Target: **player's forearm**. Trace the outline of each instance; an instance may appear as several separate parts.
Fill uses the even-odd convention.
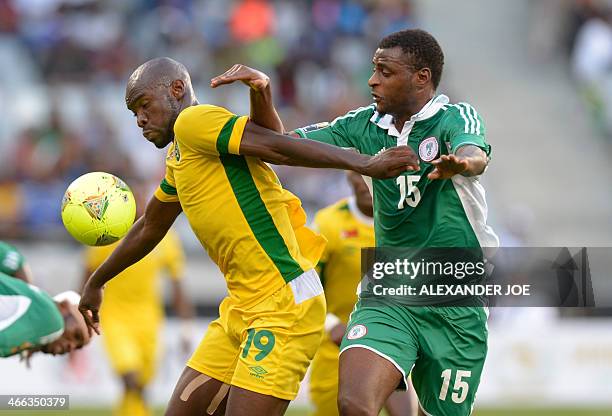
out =
[[[367,174],[367,168],[370,157],[334,146],[307,139],[296,140],[290,137],[277,134],[248,122],[240,147],[240,154],[257,157],[274,164],[320,168],[330,168],[352,170],[362,174]]]
[[[153,250],[166,233],[147,226],[146,227],[145,218],[141,217],[138,221],[136,221],[128,233],[111,255],[92,275],[86,284],[98,288],[103,287],[107,282],[127,268],[141,259]]]
[[[467,167],[465,171],[461,172],[461,175],[468,177],[482,174],[487,166],[489,158],[483,150],[476,146],[467,145],[461,147],[457,150],[456,155],[459,159],[467,162]]]
[[[284,127],[280,118],[273,104],[272,94],[270,85],[269,85],[261,90],[250,89],[250,120],[261,126],[280,133],[284,132]]]
[[[344,149],[334,146],[307,139],[303,139],[296,143],[288,141],[284,143],[280,143],[275,150],[279,157],[279,164],[319,168],[331,168],[355,171],[362,174],[367,174],[367,165],[370,159],[369,156],[362,155],[354,151]]]

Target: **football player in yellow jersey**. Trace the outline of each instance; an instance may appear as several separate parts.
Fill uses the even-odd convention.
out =
[[[282,188],[275,174],[265,162],[312,167],[347,169],[378,178],[390,178],[410,169],[419,169],[416,154],[403,147],[396,147],[371,157],[308,140],[296,140],[281,134],[283,126],[273,106],[268,76],[240,64],[210,82],[213,87],[239,79],[250,85],[251,115],[239,117],[221,107],[199,104],[195,97],[188,72],[183,65],[169,58],[157,58],[142,64],[130,77],[126,90],[126,102],[145,138],[159,148],[169,147],[166,159],[166,175],[140,218],[112,254],[90,277],[84,288],[80,309],[90,327],[97,332],[104,284],[152,250],[160,241],[180,213],[184,211],[196,236],[225,276],[229,293],[220,306],[220,318],[211,323],[203,340],[190,359],[176,386],[167,410],[167,415],[217,414],[267,416],[282,415],[297,392],[300,382],[320,342],[326,311],[322,287],[314,268],[324,247],[324,238],[305,227],[306,217],[298,198]]]
[[[184,254],[177,234],[171,229],[154,250],[138,262],[120,274],[106,285],[107,299],[102,306],[100,312],[104,344],[114,371],[121,379],[123,387],[123,396],[113,414],[120,416],[141,416],[151,414],[144,397],[144,389],[153,378],[158,358],[159,349],[158,340],[164,315],[163,308],[163,301],[160,291],[160,278],[164,272],[172,279],[173,306],[177,314],[182,320],[183,327],[186,331],[190,327],[189,322],[193,317],[193,309],[182,288],[181,282],[184,266]],[[118,243],[102,247],[88,247],[85,252],[86,278],[113,252]],[[182,350],[189,349],[188,332],[183,330],[181,342]]]
[[[353,196],[341,200],[319,211],[314,218],[314,226],[328,241],[317,268],[323,285],[327,303],[327,315],[323,340],[312,362],[310,380],[310,396],[315,408],[312,416],[331,416],[339,414],[337,401],[339,372],[339,346],[345,333],[349,317],[357,299],[357,289],[361,274],[361,248],[375,246],[372,200],[368,187],[360,175],[354,172],[348,172],[347,176],[353,192]],[[390,396],[385,407],[390,416],[410,416],[412,412],[410,393],[398,391]]]

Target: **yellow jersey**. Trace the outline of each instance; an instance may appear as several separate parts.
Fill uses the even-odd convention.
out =
[[[178,279],[182,277],[184,266],[184,253],[178,235],[171,229],[154,250],[138,262],[126,269],[105,285],[104,298],[100,312],[103,322],[109,322],[116,318],[126,321],[131,317],[138,326],[144,323],[156,324],[160,322],[163,317],[163,303],[160,288],[160,276],[164,270],[171,279]],[[85,254],[86,267],[90,270],[94,270],[106,260],[120,242],[108,246],[87,248]]]
[[[364,215],[357,207],[354,198],[347,198],[340,201],[319,211],[315,216],[314,223],[319,232],[329,241],[318,265],[319,274],[322,281],[327,302],[328,313],[336,315],[345,325],[357,299],[356,291],[360,280],[361,272],[361,247],[373,247],[375,243],[373,223],[373,219]]]
[[[161,202],[179,202],[197,238],[224,275],[230,296],[236,304],[249,307],[280,289],[287,283],[316,266],[325,244],[325,239],[305,227],[306,217],[298,198],[283,188],[273,170],[260,159],[239,155],[239,147],[248,116],[239,117],[223,108],[211,105],[198,105],[187,108],[180,113],[174,125],[175,138],[169,147],[166,159],[166,174],[155,194]]]

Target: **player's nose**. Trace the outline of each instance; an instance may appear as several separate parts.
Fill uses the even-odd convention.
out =
[[[140,112],[137,115],[137,121],[138,127],[143,128],[146,126],[148,120],[144,114]]]
[[[372,87],[379,84],[378,79],[378,78],[374,72],[368,80],[368,86]]]

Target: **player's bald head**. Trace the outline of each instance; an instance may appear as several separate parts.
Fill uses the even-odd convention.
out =
[[[152,59],[142,64],[133,72],[129,78],[126,89],[126,103],[130,103],[132,97],[143,91],[160,87],[170,87],[175,80],[180,80],[184,82],[186,89],[191,89],[191,82],[189,74],[185,66],[179,62],[166,57]]]
[[[137,68],[129,78],[126,88],[125,100],[127,107],[135,116],[138,127],[142,129],[143,135],[147,140],[159,148],[163,148],[174,139],[174,124],[182,110],[197,103],[193,90],[188,72],[184,65],[170,58],[157,58],[148,61]]]

